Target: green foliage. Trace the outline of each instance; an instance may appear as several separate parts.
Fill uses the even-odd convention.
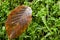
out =
[[[0,0],[0,40],[7,40],[8,39],[5,28],[5,24],[7,17],[9,14],[9,12],[19,5],[21,5],[21,3],[25,3],[23,4],[31,7],[33,12],[32,13],[32,21],[28,28],[22,35],[15,39],[18,40],[60,40],[60,0],[33,0],[30,4],[30,2],[27,1],[29,0]]]

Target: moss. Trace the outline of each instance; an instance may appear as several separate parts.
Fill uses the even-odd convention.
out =
[[[6,31],[4,27],[5,27],[5,22],[7,18],[7,17],[9,14],[9,12],[19,5],[21,5],[22,2],[23,4],[31,7],[33,12],[32,13],[32,21],[27,30],[20,36],[15,40],[59,40],[60,38],[60,8],[59,3],[60,1],[58,0],[33,0],[32,2],[28,2],[28,0],[13,0],[15,1],[11,0],[2,0],[4,1],[0,0],[0,40],[7,40],[8,36],[7,37]]]

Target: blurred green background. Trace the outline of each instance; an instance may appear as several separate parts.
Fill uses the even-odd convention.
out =
[[[19,5],[21,5],[23,2],[23,4],[31,7],[33,12],[32,13],[32,21],[28,28],[22,35],[15,39],[16,40],[60,40],[60,0],[33,0],[32,2],[28,2],[28,0],[0,0],[0,40],[8,40],[8,37],[6,33],[5,24],[7,17],[11,11],[12,10]]]

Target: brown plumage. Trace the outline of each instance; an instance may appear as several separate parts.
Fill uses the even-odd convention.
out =
[[[23,6],[19,6],[17,7],[13,10],[12,10],[10,14],[8,15],[7,20],[5,24],[7,33],[8,34],[8,38],[11,39],[15,38],[22,34],[27,28],[29,24],[32,19],[32,9],[30,7],[22,5]]]

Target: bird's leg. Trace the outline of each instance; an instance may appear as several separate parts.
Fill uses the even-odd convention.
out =
[[[14,40],[16,39],[12,39],[8,38],[8,40]]]

